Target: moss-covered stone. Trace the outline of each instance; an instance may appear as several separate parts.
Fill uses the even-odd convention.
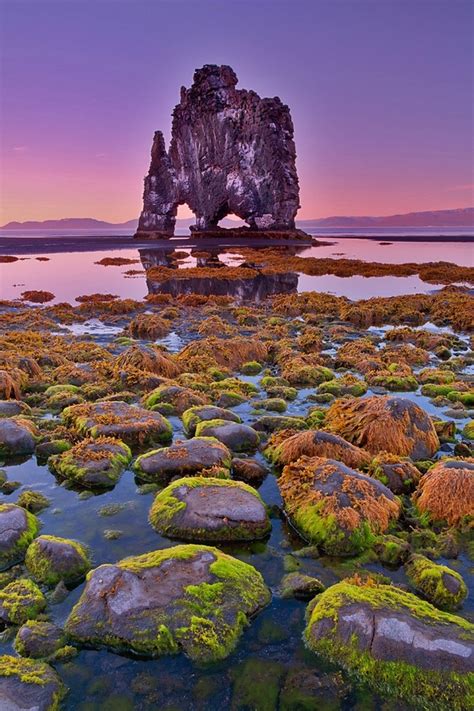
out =
[[[90,645],[129,650],[146,655],[155,656],[182,651],[193,660],[204,662],[223,659],[233,651],[249,618],[269,602],[270,594],[260,574],[251,566],[223,553],[215,548],[193,545],[182,545],[125,559],[114,565],[103,565],[89,573],[86,588],[67,620],[66,631],[77,641]]]
[[[224,420],[219,419],[200,422],[196,428],[196,437],[214,437],[225,445],[234,452],[252,452],[256,450],[260,441],[259,436],[257,431],[248,425],[231,422]]]
[[[467,595],[468,590],[460,574],[446,566],[440,565],[421,555],[412,555],[406,564],[405,569],[409,580],[417,592],[421,593],[427,600],[440,609],[449,611],[453,611],[459,608]]]
[[[259,374],[262,370],[262,364],[257,361],[248,361],[241,366],[241,372],[246,375],[254,375]]]
[[[374,546],[374,550],[377,554],[381,563],[390,567],[400,567],[410,554],[410,545],[403,539],[393,535],[386,534],[377,537]]]
[[[18,499],[17,504],[32,513],[37,513],[43,510],[49,506],[51,502],[48,498],[39,492],[31,490],[23,490]]]
[[[203,406],[195,406],[186,410],[182,415],[183,426],[187,436],[192,437],[195,435],[197,425],[201,422],[219,419],[238,423],[242,422],[239,416],[226,408],[209,405],[205,405]]]
[[[472,664],[472,646],[474,642],[474,626],[462,618],[440,611],[413,595],[390,585],[377,584],[370,580],[362,584],[346,581],[334,585],[320,595],[308,609],[308,621],[305,633],[306,643],[310,649],[323,657],[341,665],[351,673],[381,693],[393,695],[416,707],[461,711],[474,705],[474,692]]]
[[[40,661],[24,658],[5,655],[0,657],[0,697],[5,705],[5,708],[12,709],[20,708],[25,709],[36,709],[40,711],[58,711],[62,700],[66,693],[66,689],[56,672],[47,664]]]
[[[30,543],[38,533],[40,528],[40,523],[36,516],[23,508],[12,504],[0,504],[0,569],[6,568],[22,560]]]
[[[115,485],[125,467],[130,463],[132,456],[130,449],[124,442],[110,437],[101,437],[95,438],[91,437],[81,441],[69,450],[49,458],[48,465],[53,473],[77,485],[89,488],[109,488]]]
[[[150,511],[150,523],[160,533],[172,538],[195,541],[216,541],[253,540],[264,537],[270,530],[271,526],[265,506],[260,496],[252,487],[241,482],[224,480],[208,477],[181,478],[172,483],[157,495]]]
[[[28,620],[36,618],[46,607],[46,600],[43,594],[36,584],[30,580],[25,578],[21,578],[13,581],[0,590],[0,620],[12,624],[22,624]]]
[[[180,415],[190,408],[202,406],[208,402],[208,398],[203,394],[185,387],[172,384],[170,385],[161,385],[150,393],[144,398],[144,404],[147,409],[167,415]]]
[[[325,587],[323,583],[317,578],[297,572],[289,573],[283,577],[280,586],[282,598],[289,598],[293,597],[297,599],[307,600],[311,599],[316,595],[324,591]]]
[[[171,446],[150,451],[138,457],[133,465],[138,478],[167,485],[174,477],[192,476],[197,475],[224,478],[230,479],[231,453],[227,446],[213,437],[201,437],[197,436],[189,440],[176,442]]]
[[[14,641],[14,648],[16,652],[22,656],[38,659],[41,658],[45,659],[56,653],[59,649],[65,645],[66,638],[62,630],[50,622],[34,620],[29,620],[20,627]]]
[[[25,562],[28,570],[35,580],[52,588],[61,581],[67,584],[72,584],[80,581],[91,568],[91,562],[87,548],[82,544],[76,541],[49,535],[42,535],[35,539],[30,545],[26,553]]]

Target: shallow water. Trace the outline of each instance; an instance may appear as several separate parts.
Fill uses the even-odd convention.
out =
[[[125,249],[103,250],[67,253],[44,253],[21,257],[19,261],[7,264],[0,264],[0,298],[7,299],[19,298],[24,290],[45,290],[55,294],[55,299],[49,303],[65,302],[74,303],[77,296],[98,292],[114,294],[122,298],[142,299],[148,292],[144,273],[127,276],[128,271],[144,271],[144,265],[151,261],[167,265],[173,247],[171,242],[169,248]],[[371,240],[333,238],[330,246],[303,248],[297,252],[302,256],[360,259],[364,261],[381,261],[386,263],[447,261],[463,266],[472,266],[474,262],[474,244],[457,242],[447,244],[421,242],[401,243],[382,246]],[[376,296],[391,296],[414,293],[430,293],[443,286],[424,282],[418,276],[340,277],[334,275],[312,276],[300,274],[297,287],[298,292],[315,290],[327,292],[354,300]],[[137,263],[121,266],[103,266],[95,263],[108,256],[118,256],[138,261]],[[219,254],[219,259],[223,264],[238,265],[241,260],[237,252]],[[178,247],[179,251],[187,251],[190,256],[179,263],[181,267],[195,266],[197,262],[189,249]],[[49,261],[37,261],[39,257],[46,257]]]

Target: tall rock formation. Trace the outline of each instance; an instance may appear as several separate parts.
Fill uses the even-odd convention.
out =
[[[291,231],[295,230],[294,219],[299,207],[299,186],[295,163],[296,156],[293,126],[289,109],[278,97],[261,99],[255,92],[236,88],[237,76],[229,66],[206,65],[195,72],[191,88],[182,87],[180,103],[174,108],[171,145],[167,153],[162,133],[158,130],[154,136],[149,173],[145,179],[144,203],[136,236],[140,238],[160,238],[172,236],[179,204],[187,204],[196,216],[196,225],[190,228],[197,232],[213,233],[222,217],[233,213],[248,224],[250,233]]]

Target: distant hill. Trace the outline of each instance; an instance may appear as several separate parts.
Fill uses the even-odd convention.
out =
[[[427,211],[376,217],[370,216],[336,216],[311,220],[298,220],[298,225],[303,228],[316,227],[333,227],[352,228],[375,227],[464,227],[474,227],[474,208],[460,208],[448,210]]]
[[[474,227],[474,207],[447,210],[427,211],[376,217],[372,216],[336,216],[307,220],[297,220],[299,228],[305,229],[321,227],[334,228],[394,227],[470,227]],[[16,222],[10,222],[0,228],[4,230],[81,230],[96,231],[117,229],[135,231],[139,220],[134,219],[121,223],[115,223],[89,218],[64,218],[55,220]],[[188,227],[194,223],[194,218],[177,219],[177,228],[183,228]],[[220,222],[221,226],[227,227],[236,226],[236,220],[227,218]]]

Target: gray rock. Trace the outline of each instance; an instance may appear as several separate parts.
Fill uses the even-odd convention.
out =
[[[73,540],[47,535],[42,535],[35,539],[30,545],[26,553],[25,562],[29,573],[39,582],[52,587],[56,586],[61,580],[67,584],[71,584],[83,578],[91,567],[88,551],[84,545]]]
[[[258,447],[260,439],[258,433],[251,427],[247,425],[217,420],[211,421],[208,423],[204,422],[197,427],[197,434],[200,436],[214,437],[225,445],[234,452],[254,452]]]
[[[231,212],[246,221],[253,230],[294,230],[294,219],[299,206],[299,188],[295,162],[296,156],[290,112],[278,97],[262,99],[254,92],[236,89],[237,77],[229,66],[206,65],[195,72],[191,89],[181,88],[181,102],[174,108],[171,145],[167,153],[161,131],[155,133],[152,149],[150,171],[145,179],[144,202],[137,233],[139,237],[168,237],[173,234],[178,204],[186,203],[197,216],[196,230],[215,230],[219,221]]]
[[[232,474],[234,479],[243,481],[253,486],[259,486],[264,480],[268,474],[268,470],[264,466],[254,459],[250,458],[238,458],[236,457],[232,459]]]
[[[182,416],[183,424],[186,433],[189,437],[193,437],[195,434],[196,428],[199,422],[217,419],[225,420],[240,423],[241,421],[240,417],[230,410],[212,405],[205,405],[201,406],[194,406],[185,411]]]
[[[12,417],[18,415],[26,415],[31,412],[31,408],[25,403],[21,401],[13,400],[2,400],[0,403],[0,417]]]
[[[35,438],[31,430],[23,423],[14,419],[6,418],[0,419],[0,454],[4,454],[12,456],[32,454],[35,450],[36,442]]]
[[[325,587],[323,583],[318,579],[295,571],[284,576],[281,582],[281,591],[282,597],[287,598],[293,597],[297,599],[308,600],[312,599],[314,596],[324,591]]]
[[[54,624],[44,621],[28,620],[25,624],[20,627],[17,633],[14,643],[15,650],[22,656],[36,659],[49,657],[65,644],[65,636],[62,630]]]
[[[27,548],[39,530],[39,521],[35,516],[24,509],[13,504],[0,504],[0,569],[6,568],[23,559]]]

